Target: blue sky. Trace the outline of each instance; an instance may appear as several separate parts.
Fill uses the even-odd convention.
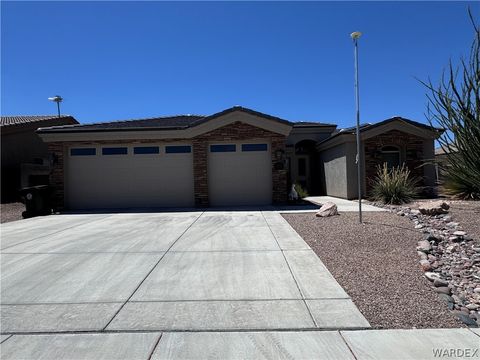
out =
[[[234,105],[240,105],[293,121],[301,120],[331,122],[346,126],[354,125],[353,48],[349,34],[356,30],[364,32],[360,42],[360,81],[362,122],[375,122],[398,114],[425,123],[425,90],[414,77],[437,79],[448,60],[468,53],[474,34],[467,15],[467,5],[471,7],[475,16],[480,17],[480,4],[472,2],[339,2],[178,2],[2,2],[1,47],[1,115],[56,113],[56,107],[46,99],[56,94],[63,95],[62,112],[74,115],[81,123],[177,114],[211,114]]]

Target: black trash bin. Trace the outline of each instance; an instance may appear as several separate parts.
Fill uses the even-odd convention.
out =
[[[46,215],[51,214],[52,210],[51,203],[51,188],[47,185],[41,185],[37,186],[27,187],[20,190],[22,201],[25,205],[26,209],[22,214],[23,218],[27,218],[42,215]]]

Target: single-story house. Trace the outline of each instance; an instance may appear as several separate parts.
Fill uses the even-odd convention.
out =
[[[355,197],[356,172],[355,167],[354,135],[351,130],[337,130],[337,125],[313,122],[292,122],[243,107],[236,106],[209,116],[189,115],[40,128],[37,132],[48,145],[53,159],[53,170],[50,181],[55,191],[55,200],[58,207],[71,209],[98,208],[220,206],[261,205],[286,202],[291,183],[301,183],[311,194],[325,194],[347,198]],[[430,184],[430,177],[435,171],[428,167],[416,168],[426,159],[433,155],[433,142],[439,131],[425,125],[397,117],[361,128],[364,145],[365,173],[370,177],[374,164],[384,160],[394,164],[404,162],[424,177],[425,184]]]
[[[23,187],[46,184],[49,182],[50,162],[48,147],[35,132],[39,127],[43,127],[74,124],[79,124],[73,117],[67,115],[59,117],[56,115],[46,115],[40,116],[1,116],[0,126],[1,136],[1,201],[4,202],[16,201],[19,196],[18,190]]]

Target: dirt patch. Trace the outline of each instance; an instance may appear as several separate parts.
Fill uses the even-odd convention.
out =
[[[7,203],[5,204],[1,204],[1,223],[11,222],[12,221],[21,220],[22,218],[22,213],[25,209],[25,205],[22,203]]]
[[[431,288],[419,267],[418,258],[416,251],[417,242],[422,239],[422,233],[412,228],[412,223],[407,219],[388,212],[366,212],[364,216],[364,224],[358,224],[358,213],[342,213],[338,216],[317,219],[313,213],[303,214],[284,214],[282,215],[313,249],[337,280],[345,289],[360,310],[374,328],[436,328],[463,327],[462,323],[451,314],[446,305]]]

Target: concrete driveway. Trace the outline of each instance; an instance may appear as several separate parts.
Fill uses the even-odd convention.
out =
[[[1,330],[5,337],[14,333],[1,347],[21,340],[20,333],[39,333],[86,332],[105,334],[111,332],[137,332],[137,337],[151,340],[148,334],[138,335],[142,331],[192,331],[356,329],[369,327],[368,323],[312,250],[276,211],[209,211],[201,212],[91,214],[61,215],[24,220],[2,225],[1,253]]]

